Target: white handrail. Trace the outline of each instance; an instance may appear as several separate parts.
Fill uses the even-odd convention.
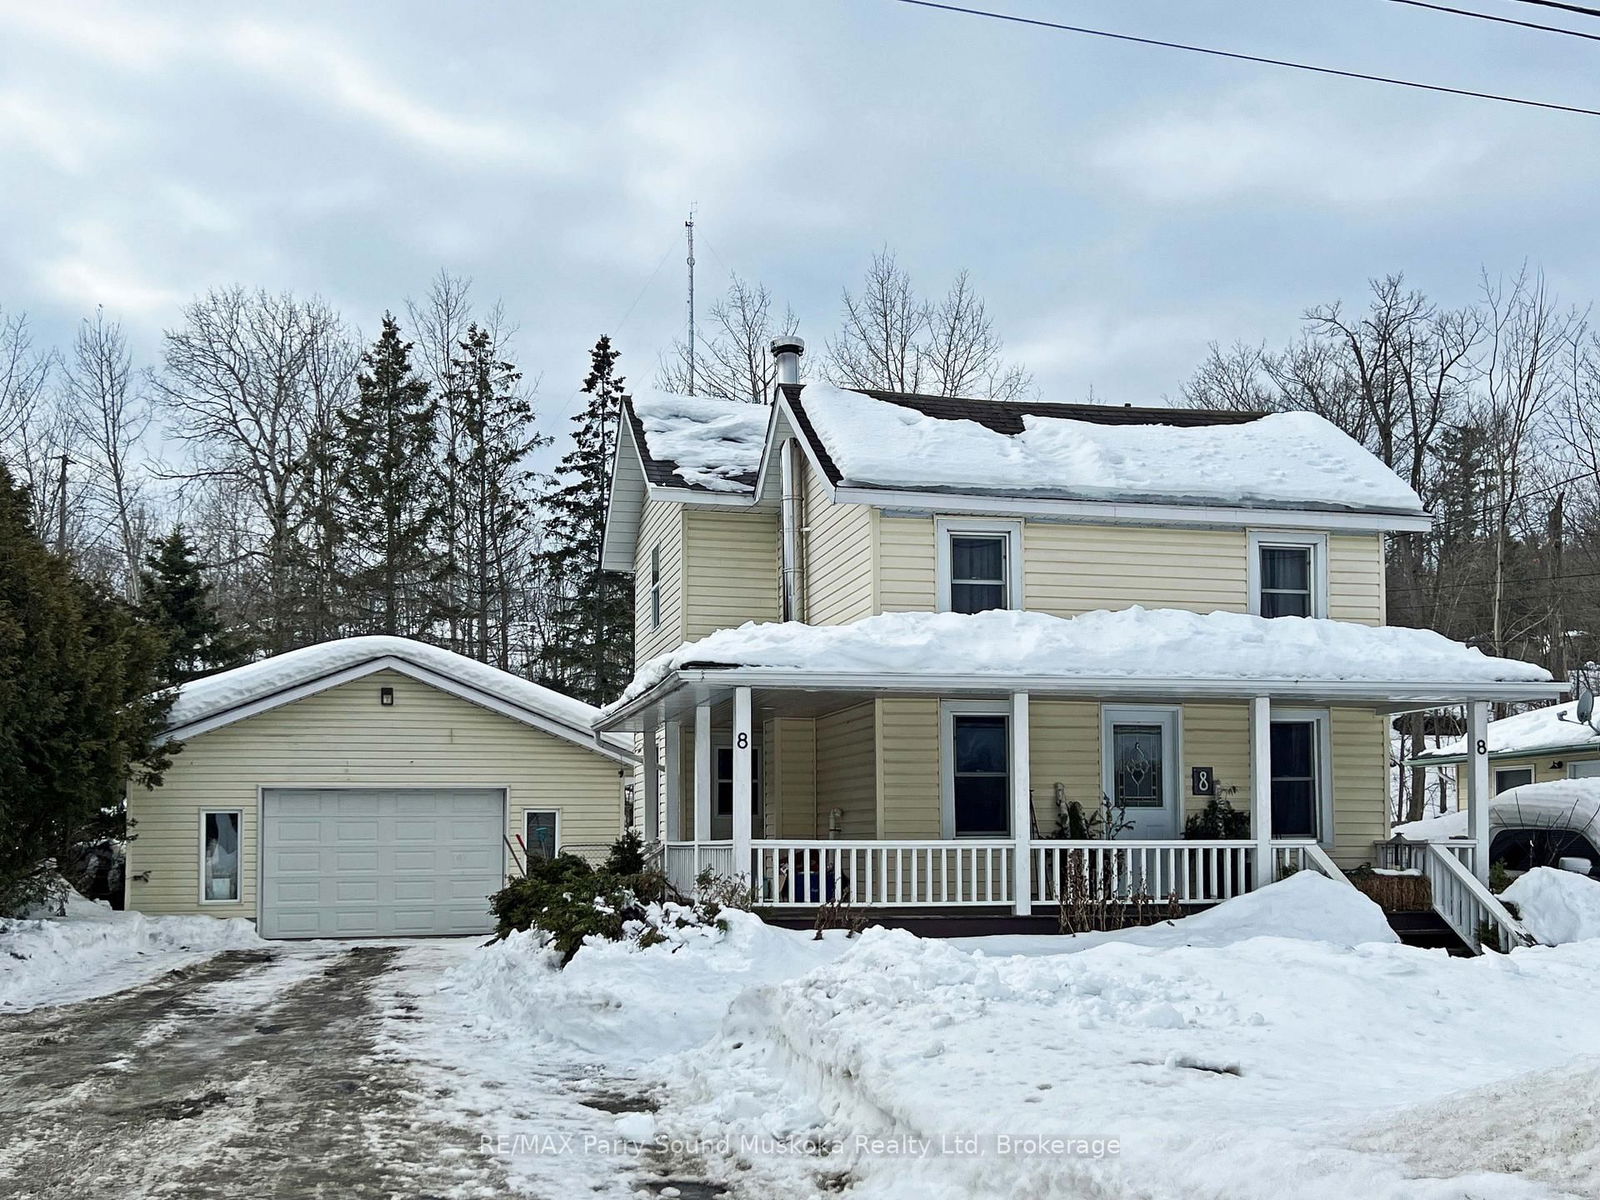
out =
[[[1508,951],[1514,948],[1536,944],[1536,940],[1487,887],[1464,865],[1451,845],[1430,842],[1420,844],[1426,851],[1419,857],[1421,869],[1430,882],[1433,908],[1475,953],[1482,953],[1485,947],[1479,931],[1487,924],[1494,929],[1499,944],[1488,948]]]
[[[1273,849],[1278,858],[1280,874],[1287,868],[1298,870],[1312,869],[1330,879],[1354,887],[1351,881],[1326,852],[1315,840],[1274,841]]]

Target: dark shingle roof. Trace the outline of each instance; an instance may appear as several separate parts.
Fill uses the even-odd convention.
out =
[[[684,490],[711,492],[717,490],[700,483],[687,480],[678,473],[677,464],[670,460],[653,457],[643,423],[635,411],[631,399],[622,406],[630,425],[636,447],[648,482],[653,486]],[[755,470],[728,476],[732,481],[748,487],[754,487],[759,473]]]

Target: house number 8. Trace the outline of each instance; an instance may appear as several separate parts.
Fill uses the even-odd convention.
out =
[[[740,732],[737,736],[737,748],[741,750],[747,749],[749,745],[749,735],[744,732]]]
[[[1476,742],[1476,752],[1479,756],[1487,753],[1486,742],[1481,739]]]

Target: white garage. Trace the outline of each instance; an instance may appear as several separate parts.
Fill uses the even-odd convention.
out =
[[[481,936],[494,928],[487,900],[525,860],[567,852],[601,858],[625,826],[626,789],[637,761],[629,738],[594,734],[595,708],[525,679],[435,646],[400,638],[360,636],[296,650],[184,684],[172,706],[166,731],[178,748],[160,786],[129,785],[126,907],[154,915],[193,914],[252,919],[267,938]]]
[[[262,792],[261,935],[273,938],[451,935],[486,933],[494,928],[486,898],[500,887],[505,865],[500,832],[505,826],[505,793],[495,789],[273,789]]]

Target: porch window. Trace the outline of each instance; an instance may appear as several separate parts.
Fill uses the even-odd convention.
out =
[[[1316,722],[1309,720],[1273,721],[1270,734],[1272,830],[1273,836],[1289,838],[1316,838],[1319,834],[1318,741]]]
[[[996,521],[940,520],[937,525],[937,566],[939,607],[941,611],[968,613],[1021,607],[1020,560],[1021,522]]]
[[[1495,793],[1498,794],[1516,788],[1532,784],[1534,780],[1534,772],[1531,767],[1498,769],[1495,773]]]
[[[559,852],[559,812],[552,810],[528,810],[525,815],[525,842],[529,860],[549,860],[555,858]]]
[[[1140,725],[1118,724],[1113,729],[1113,802],[1117,807],[1140,808],[1160,808],[1164,805],[1163,786],[1164,767],[1163,758],[1164,729],[1158,725]]]
[[[955,714],[951,718],[953,816],[955,836],[1010,836],[1009,741],[1009,719],[999,715]]]
[[[1322,535],[1273,535],[1251,533],[1250,538],[1250,612],[1265,617],[1321,617],[1326,615],[1324,568],[1326,540]]]
[[[724,840],[732,836],[732,825],[734,790],[734,750],[730,744],[716,747],[713,799],[713,840]],[[763,757],[760,744],[753,746],[751,758],[751,793],[752,828],[760,830],[762,818],[762,786],[761,769]]]
[[[201,874],[202,902],[234,902],[240,900],[240,835],[241,813],[237,810],[203,812],[201,816],[202,844]]]

